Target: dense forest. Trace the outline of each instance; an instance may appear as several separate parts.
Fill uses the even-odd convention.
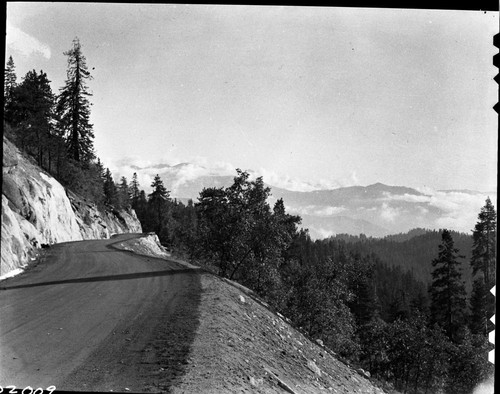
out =
[[[496,213],[491,201],[487,199],[471,236],[446,230],[434,231],[416,230],[412,233],[378,239],[345,235],[313,241],[306,230],[300,228],[301,218],[286,212],[284,200],[280,199],[271,207],[268,202],[270,191],[261,177],[252,180],[247,172],[237,169],[232,186],[202,189],[196,202],[190,200],[185,204],[171,197],[168,188],[157,174],[146,194],[136,175],[115,181],[111,173],[95,155],[93,144],[93,126],[89,123],[91,95],[87,86],[91,78],[79,41],[75,38],[72,48],[65,53],[68,57],[67,79],[57,95],[52,92],[45,72],[30,71],[18,84],[12,57],[8,59],[4,82],[4,128],[8,137],[65,186],[102,207],[113,209],[134,209],[145,232],[155,232],[163,245],[176,254],[252,289],[276,311],[284,315],[299,329],[313,340],[320,340],[341,358],[370,372],[373,377],[405,393],[470,393],[477,384],[492,374],[493,368],[488,362],[490,318],[494,310],[494,299],[488,290],[496,281]]]
[[[387,236],[383,238],[369,238],[362,235],[356,236],[345,234],[340,234],[333,237],[334,239],[343,240],[349,243],[352,249],[362,254],[373,253],[377,255],[382,261],[391,267],[399,267],[404,271],[410,271],[415,278],[424,283],[429,284],[432,280],[432,265],[428,264],[434,257],[436,251],[441,241],[441,232],[435,230],[415,229],[405,234],[400,234]],[[463,256],[463,261],[470,261],[471,257],[473,241],[472,235],[453,231],[450,231],[456,247],[460,250]],[[462,274],[466,285],[466,289],[469,295],[472,288],[472,268],[469,263],[462,266]]]

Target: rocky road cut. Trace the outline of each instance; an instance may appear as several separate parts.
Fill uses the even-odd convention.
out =
[[[131,239],[141,234],[122,234],[106,240],[83,241],[58,244],[47,250],[42,260],[19,276],[0,282],[0,386],[14,385],[20,388],[28,386],[46,388],[52,385],[61,390],[155,392],[167,390],[182,376],[185,362],[199,322],[200,278],[196,269],[186,267],[176,262],[148,257],[113,248],[113,244]]]

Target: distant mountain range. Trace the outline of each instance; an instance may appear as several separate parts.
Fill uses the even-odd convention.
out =
[[[363,234],[374,237],[383,237],[391,234],[404,233],[415,228],[439,229],[445,228],[466,233],[470,233],[476,223],[478,214],[488,195],[496,205],[496,193],[487,193],[469,190],[428,190],[424,192],[404,186],[389,186],[379,182],[368,186],[355,186],[326,190],[317,190],[304,192],[289,190],[269,185],[272,194],[269,202],[273,204],[277,199],[282,198],[289,213],[301,215],[302,221],[301,227],[309,229],[311,237],[318,239],[342,233],[356,235]],[[182,163],[175,166],[161,165],[144,168],[135,167],[134,171],[147,173],[148,175],[159,174],[172,196],[182,200],[192,199],[196,202],[199,192],[205,187],[226,187],[231,185],[235,175],[218,174],[196,165],[188,163]]]
[[[440,217],[442,213],[440,209],[425,203],[429,197],[412,188],[389,186],[379,183],[364,187],[356,186],[336,189],[307,192],[296,192],[273,188],[273,197],[282,198],[290,211],[298,213],[303,219],[302,223],[304,227],[309,228],[312,238],[323,238],[335,234],[364,234],[368,236],[379,237],[409,230],[416,227],[425,227],[426,222]],[[421,220],[423,208],[426,212],[426,221]]]

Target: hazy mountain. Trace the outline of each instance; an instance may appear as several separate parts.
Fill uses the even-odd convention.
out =
[[[289,213],[301,215],[303,228],[308,228],[313,238],[324,238],[341,233],[357,235],[362,233],[368,236],[383,237],[390,234],[405,233],[414,228],[437,229],[446,228],[470,234],[477,220],[477,215],[487,196],[496,202],[496,193],[485,193],[477,191],[455,189],[434,191],[428,189],[424,192],[404,186],[391,186],[379,183],[366,186],[355,186],[339,188],[330,190],[294,191],[270,185],[272,194],[269,203],[273,204],[277,199],[282,198]],[[206,187],[226,187],[232,184],[236,171],[211,171],[204,167],[188,163],[182,163],[174,166],[165,165],[143,168],[137,168],[137,172],[151,176],[159,174],[172,196],[185,201],[190,198],[196,202],[200,191]]]
[[[289,210],[303,216],[303,226],[310,229],[311,236],[315,238],[322,238],[339,233],[356,234],[364,233],[368,236],[381,237],[391,234],[407,231],[416,227],[424,227],[432,221],[439,219],[443,214],[441,209],[429,204],[431,197],[409,187],[391,186],[378,183],[366,187],[360,186],[347,187],[331,190],[324,190],[308,192],[295,192],[276,188],[272,188],[274,198],[283,198],[286,206]]]

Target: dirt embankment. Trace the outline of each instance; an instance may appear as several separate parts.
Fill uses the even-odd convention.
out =
[[[336,393],[383,393],[363,376],[334,357],[321,346],[310,341],[281,318],[273,313],[239,289],[210,274],[201,274],[201,297],[199,305],[199,325],[188,358],[187,368],[179,383],[172,388],[172,392],[177,393],[191,392],[216,393],[227,392],[280,393],[284,392],[305,393],[329,392]]]
[[[175,347],[165,350],[166,357],[157,365],[158,373],[157,388],[163,387],[174,393],[231,393],[238,392],[261,393],[318,393],[322,392],[339,393],[384,393],[365,377],[333,356],[320,345],[312,342],[292,327],[285,319],[269,310],[247,289],[239,285],[220,278],[210,273],[201,271],[200,276],[201,294],[197,302],[198,327],[186,358],[183,362],[182,375],[169,382],[169,376],[165,372],[174,365],[168,358],[168,353],[175,354]],[[142,248],[139,253],[148,253],[147,249]],[[189,269],[194,266],[183,262]],[[155,391],[155,387],[150,387],[151,391]]]

